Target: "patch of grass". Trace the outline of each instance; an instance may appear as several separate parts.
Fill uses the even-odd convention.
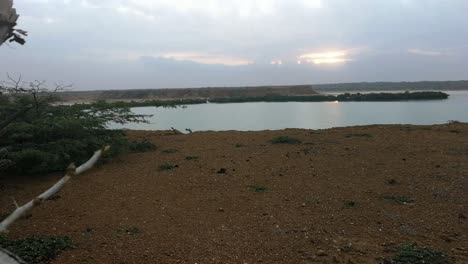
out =
[[[410,244],[406,244],[401,246],[395,256],[392,257],[391,262],[393,264],[451,264],[455,262],[445,254],[441,252],[436,251],[432,249],[423,247],[418,247],[414,245]]]
[[[394,179],[389,179],[385,181],[387,182],[386,183],[389,185],[394,185],[398,184],[398,181]]]
[[[51,201],[55,201],[60,199],[63,198],[59,195],[54,195],[47,199],[47,200]]]
[[[275,144],[300,144],[301,142],[302,141],[298,139],[290,136],[280,136],[275,138],[274,137],[271,141],[270,139],[270,143]]]
[[[5,235],[0,235],[0,247],[8,250],[17,255],[21,258],[28,263],[46,263],[52,260],[63,251],[72,248],[73,246],[70,238],[66,237],[37,236],[16,240],[9,240]]]
[[[175,168],[176,168],[177,165],[170,163],[167,162],[162,164],[159,167],[160,170],[171,170]]]
[[[402,196],[396,196],[390,195],[392,196],[386,196],[382,197],[386,200],[393,201],[403,204],[411,203],[415,202],[415,200],[411,198]]]
[[[186,156],[185,159],[188,160],[198,160],[199,158],[199,156]]]
[[[315,195],[306,195],[304,198],[306,202],[314,202],[319,203],[320,201],[320,197]]]
[[[124,233],[129,235],[133,235],[138,234],[142,232],[138,227],[124,227],[126,228],[122,228],[117,231],[120,233]]]
[[[160,151],[163,153],[167,153],[165,154],[171,153],[175,153],[179,151],[175,149],[165,149]]]
[[[372,136],[371,134],[365,133],[352,133],[348,134],[345,136],[346,138],[357,137],[362,137],[371,138]]]
[[[145,139],[141,141],[133,141],[129,143],[129,150],[134,153],[143,152],[147,152],[152,151],[156,149],[156,146],[152,143],[146,139]]]
[[[355,201],[347,200],[348,201],[344,201],[344,207],[347,208],[353,208],[357,206],[357,203]]]
[[[264,186],[252,185],[248,187],[255,192],[260,193],[267,192],[268,190],[268,188]]]

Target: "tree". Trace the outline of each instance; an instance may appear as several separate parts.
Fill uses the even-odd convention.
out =
[[[8,80],[0,83],[0,173],[17,174],[40,174],[63,170],[71,161],[83,162],[97,149],[109,144],[114,145],[112,151],[113,155],[125,149],[127,141],[123,132],[119,130],[109,130],[107,126],[111,122],[123,124],[129,122],[146,122],[146,115],[138,115],[131,112],[130,108],[124,105],[120,106],[104,102],[89,104],[62,105],[57,103],[60,92],[69,88],[70,86],[57,84],[50,89],[44,81],[37,81],[28,82],[22,81],[21,77],[15,78],[8,76]]]

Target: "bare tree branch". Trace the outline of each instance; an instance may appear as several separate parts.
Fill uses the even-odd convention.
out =
[[[18,208],[0,223],[0,233],[7,232],[8,228],[16,221],[25,215],[29,211],[43,202],[54,196],[57,192],[61,190],[66,183],[74,176],[81,174],[92,168],[101,157],[104,154],[110,149],[110,146],[107,146],[102,149],[95,152],[93,156],[85,163],[77,168],[72,163],[68,168],[65,176],[54,185],[43,193],[24,205]]]

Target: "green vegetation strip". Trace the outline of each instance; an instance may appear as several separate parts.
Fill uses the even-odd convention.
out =
[[[52,260],[61,252],[65,250],[69,249],[73,247],[71,240],[67,237],[36,236],[31,237],[17,240],[11,240],[5,236],[0,235],[0,247],[8,250],[17,255],[21,258],[28,263],[47,263]]]
[[[331,95],[321,94],[305,96],[292,96],[271,94],[263,96],[247,97],[212,98],[200,99],[160,100],[133,101],[127,102],[118,102],[106,103],[114,107],[146,107],[150,106],[161,107],[175,107],[183,105],[187,105],[213,103],[232,103],[255,102],[330,102],[337,101],[341,102],[354,101],[396,101],[419,100],[438,100],[447,99],[449,95],[442,92],[430,92],[414,92],[392,93],[367,93],[363,94],[359,93],[352,94],[350,93],[346,93],[338,95]],[[104,103],[100,101],[97,103],[101,104]]]
[[[397,253],[391,260],[391,264],[452,264],[453,262],[448,256],[441,252],[436,251],[432,249],[423,247],[418,247],[414,245],[408,244],[400,247]]]

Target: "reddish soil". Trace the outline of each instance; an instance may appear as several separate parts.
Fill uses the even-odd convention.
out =
[[[150,139],[159,149],[151,152],[131,154],[108,163],[74,179],[60,192],[61,199],[48,202],[33,210],[33,215],[14,224],[10,231],[11,237],[22,237],[37,234],[71,236],[76,248],[62,253],[53,263],[378,263],[395,252],[395,248],[404,243],[415,243],[445,252],[458,262],[468,264],[468,124],[451,124],[436,126],[375,126],[340,128],[325,130],[291,130],[252,132],[201,132],[185,135],[166,135],[162,132],[129,131],[130,137]],[[6,213],[14,209],[10,197],[14,196],[20,203],[25,202],[50,186],[59,176],[50,176],[41,179],[6,182],[1,184],[0,213]],[[300,138],[301,144],[271,144],[268,140],[284,135]],[[411,203],[400,203],[383,197],[398,196],[414,199]],[[179,166],[171,170],[160,170],[159,166],[166,162]],[[161,153],[162,149],[176,149],[176,153]],[[186,160],[186,156],[198,156],[198,159]]]

